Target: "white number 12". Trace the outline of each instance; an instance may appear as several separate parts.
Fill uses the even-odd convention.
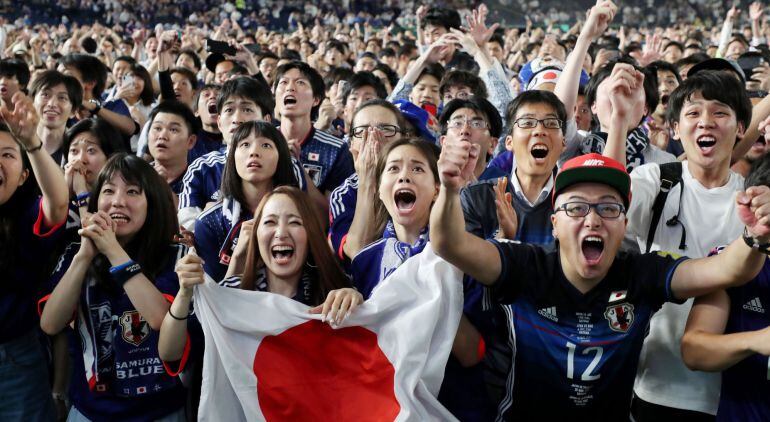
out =
[[[581,376],[581,381],[593,381],[600,378],[600,374],[593,375],[592,373],[601,360],[603,353],[603,347],[589,347],[584,349],[582,353],[584,355],[594,352],[596,353],[590,363]],[[576,345],[570,342],[567,342],[568,353],[567,372],[567,379],[574,379],[574,358],[576,347]]]

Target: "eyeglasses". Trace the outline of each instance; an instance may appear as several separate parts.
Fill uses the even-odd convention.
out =
[[[381,132],[384,137],[392,137],[401,132],[401,130],[398,126],[394,125],[386,124],[382,124],[374,126]],[[356,138],[361,138],[368,129],[373,126],[369,125],[363,125],[352,128],[352,136]]]
[[[471,128],[476,129],[484,129],[488,127],[487,123],[482,119],[471,119],[455,118],[457,119],[452,119],[447,122],[447,128],[454,129],[458,129],[463,127],[467,123]]]
[[[561,129],[563,124],[562,120],[555,118],[538,119],[532,118],[520,118],[516,120],[515,119],[514,124],[520,128],[525,129],[532,129],[536,127],[540,123],[547,129]]]
[[[598,203],[594,204],[576,201],[574,202],[568,202],[563,204],[554,211],[555,212],[564,211],[568,217],[585,217],[589,214],[591,209],[594,209],[601,218],[610,219],[618,218],[621,214],[625,212],[625,208],[622,204],[614,203]]]
[[[448,93],[445,94],[443,100],[445,104],[454,99],[467,99],[471,98],[473,94],[469,92],[464,91],[460,91],[455,94],[455,95]]]

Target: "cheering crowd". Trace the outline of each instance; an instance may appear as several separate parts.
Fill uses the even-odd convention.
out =
[[[770,421],[770,272],[770,163],[765,135],[770,129],[770,28],[761,3],[722,10],[706,1],[683,15],[722,19],[709,27],[686,19],[661,27],[633,17],[640,7],[620,11],[610,0],[599,0],[571,27],[550,20],[560,15],[550,8],[520,28],[496,23],[486,6],[396,8],[345,17],[343,8],[320,5],[268,19],[231,13],[201,15],[183,25],[131,26],[117,3],[89,26],[0,21],[0,421],[195,421],[203,386],[204,336],[193,299],[196,285],[214,280],[220,288],[260,291],[292,298],[336,328],[372,295],[403,262],[429,248],[464,273],[462,314],[437,399],[460,421],[522,420],[749,421]],[[288,33],[271,29],[285,21]]]

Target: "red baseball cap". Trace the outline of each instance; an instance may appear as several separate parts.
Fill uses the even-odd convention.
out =
[[[565,162],[555,179],[552,200],[552,204],[556,203],[555,198],[566,188],[578,183],[599,183],[607,185],[617,190],[623,199],[624,205],[627,210],[631,199],[631,181],[624,165],[615,160],[596,153],[590,153],[573,158]]]

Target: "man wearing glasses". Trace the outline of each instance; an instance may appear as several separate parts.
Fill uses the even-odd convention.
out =
[[[505,140],[506,149],[513,152],[514,159],[511,174],[499,174],[508,178],[489,180],[471,184],[460,193],[467,231],[485,239],[500,237],[546,246],[553,244],[551,221],[552,207],[548,198],[553,188],[553,176],[558,161],[564,150],[564,137],[566,112],[562,103],[553,93],[545,91],[525,91],[509,104],[506,120],[511,123],[509,132]],[[507,213],[501,212],[501,205],[510,209]],[[486,172],[493,171],[490,166]],[[480,163],[486,161],[480,157]]]
[[[459,140],[465,140],[479,146],[480,150],[484,152],[484,158],[478,161],[473,173],[474,180],[484,180],[496,178],[502,176],[496,168],[487,169],[487,164],[491,158],[497,144],[497,140],[502,131],[502,121],[500,115],[492,104],[484,98],[472,97],[465,99],[457,98],[445,105],[444,110],[439,120],[441,125],[443,134],[439,139],[442,145],[446,139]]]
[[[491,287],[492,298],[507,306],[513,355],[507,394],[499,409],[504,420],[550,420],[568,414],[574,420],[628,420],[633,382],[642,344],[650,317],[666,301],[676,302],[723,288],[742,284],[754,277],[762,267],[765,255],[747,245],[770,240],[770,227],[759,223],[765,215],[761,208],[770,202],[770,189],[763,187],[740,194],[735,202],[747,230],[747,238],[734,241],[722,255],[700,259],[688,259],[663,252],[640,255],[619,252],[627,221],[625,213],[631,200],[631,181],[623,164],[597,154],[579,156],[566,162],[554,180],[552,225],[557,244],[553,252],[534,245],[495,240],[485,241],[465,231],[459,191],[466,184],[479,157],[479,148],[466,141],[445,143],[438,164],[441,186],[431,214],[430,235],[432,246],[439,255],[479,282]]]

